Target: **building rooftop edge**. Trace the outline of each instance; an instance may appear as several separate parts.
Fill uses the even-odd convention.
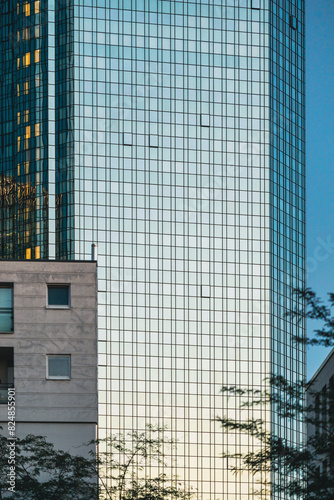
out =
[[[333,348],[322,363],[321,364],[317,370],[311,378],[307,384],[307,390],[317,377],[321,371],[328,362],[330,359],[334,354],[334,348]]]
[[[75,259],[71,260],[67,259],[66,260],[52,259],[4,259],[0,258],[0,264],[3,262],[18,262],[27,263],[31,262],[36,263],[43,263],[47,262],[54,263],[93,263],[97,264],[97,261],[88,259],[86,260]]]

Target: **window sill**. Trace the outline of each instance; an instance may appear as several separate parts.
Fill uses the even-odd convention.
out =
[[[70,310],[71,308],[71,306],[67,306],[63,305],[65,306],[59,305],[60,306],[54,305],[48,305],[47,304],[46,309],[57,309]]]
[[[52,380],[53,381],[71,381],[72,379],[68,377],[46,377],[47,382],[48,381]]]

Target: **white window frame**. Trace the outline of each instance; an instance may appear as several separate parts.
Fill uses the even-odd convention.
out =
[[[69,354],[47,354],[46,357],[46,379],[49,380],[71,380],[71,369],[72,371],[71,355]],[[49,372],[49,359],[51,359],[52,358],[69,358],[69,376],[58,376],[50,375]]]

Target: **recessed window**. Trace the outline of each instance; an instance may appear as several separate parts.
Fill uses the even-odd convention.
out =
[[[53,307],[70,307],[70,285],[48,285],[48,306]]]
[[[154,148],[158,148],[159,144],[159,136],[157,135],[151,134],[149,137],[149,146]]]
[[[290,14],[289,19],[290,27],[295,30],[297,29],[297,18],[295,16],[291,15]]]
[[[202,285],[201,288],[201,297],[204,298],[210,298],[211,296],[211,289],[209,285]]]
[[[0,404],[8,404],[8,390],[14,387],[14,349],[11,347],[0,347]]]
[[[0,284],[0,332],[2,333],[13,332],[13,288],[12,284]]]
[[[210,115],[208,114],[201,114],[200,117],[200,125],[203,127],[209,127],[210,125]]]
[[[127,145],[132,146],[133,142],[132,133],[125,133],[124,131],[123,136],[123,145]]]
[[[47,378],[52,379],[67,380],[71,378],[71,355],[47,355]]]
[[[252,9],[256,9],[259,10],[260,8],[260,0],[251,0],[251,7]]]

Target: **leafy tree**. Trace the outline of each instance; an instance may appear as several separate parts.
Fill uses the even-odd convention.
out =
[[[289,427],[289,421],[294,420],[300,422],[300,428],[306,424],[316,425],[320,432],[308,437],[303,446],[294,444],[268,430],[268,426],[263,419],[251,419],[240,421],[223,416],[216,418],[226,432],[239,432],[255,439],[259,446],[245,453],[231,453],[227,450],[222,454],[231,464],[230,469],[236,474],[246,471],[254,476],[258,486],[254,494],[263,499],[270,498],[273,492],[286,498],[334,500],[334,388],[329,388],[326,394],[321,394],[322,406],[330,410],[328,418],[319,421],[317,405],[318,393],[310,391],[312,397],[309,404],[305,406],[305,380],[291,384],[283,377],[273,375],[267,382],[268,389],[262,391],[236,387],[223,387],[222,392],[229,396],[242,398],[240,409],[263,407],[270,407],[277,417]],[[315,338],[296,338],[295,341],[310,345],[334,346],[334,318],[331,313],[331,308],[334,304],[334,294],[329,294],[329,306],[325,305],[311,289],[295,292],[306,306],[289,314],[299,320],[309,318],[322,321],[322,327],[315,331]],[[327,463],[327,468],[322,466]]]
[[[9,497],[18,500],[92,500],[97,499],[128,500],[132,499],[141,500],[190,500],[192,493],[184,489],[181,484],[175,477],[169,478],[164,474],[159,472],[152,477],[150,473],[155,468],[164,464],[165,452],[174,445],[174,441],[165,437],[164,429],[148,425],[145,432],[132,431],[125,436],[116,434],[103,440],[87,443],[90,447],[97,446],[100,451],[97,455],[91,450],[91,457],[87,458],[56,450],[52,444],[46,441],[45,437],[29,435],[15,441],[15,493],[8,493],[9,453],[7,437],[0,436],[0,499]]]
[[[45,437],[28,435],[23,439],[16,439],[15,444],[15,492],[9,498],[27,500],[71,500],[75,499],[82,500],[92,500],[97,498],[97,475],[96,460],[83,458],[63,451],[55,450],[53,444],[46,441]],[[9,484],[8,479],[9,467],[8,461],[9,453],[7,437],[0,436],[0,498],[7,498]]]
[[[192,495],[191,491],[184,489],[183,485],[174,477],[170,478],[159,472],[152,478],[150,472],[165,465],[165,453],[175,445],[174,441],[165,437],[165,429],[147,424],[145,432],[130,431],[126,436],[121,434],[112,436],[98,443],[106,450],[99,453],[100,479],[103,486],[101,498],[117,500],[172,500],[177,499],[186,500],[190,499]]]

